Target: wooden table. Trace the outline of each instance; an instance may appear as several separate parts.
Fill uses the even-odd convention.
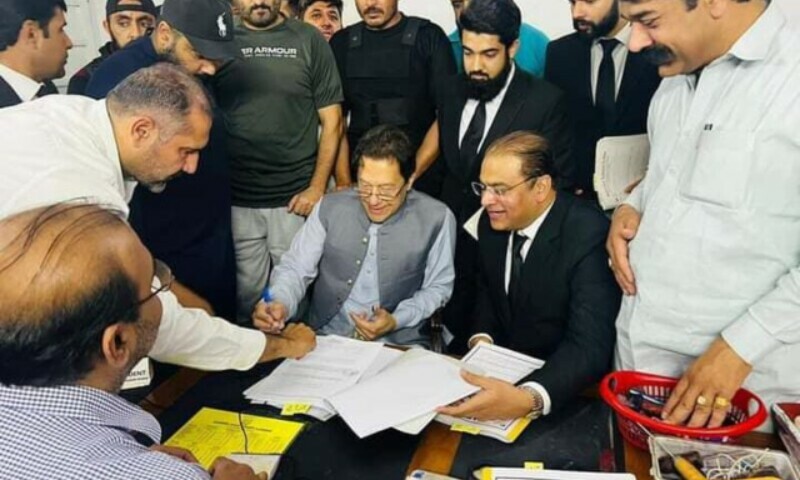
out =
[[[418,469],[446,475],[451,472],[461,440],[462,434],[450,430],[447,426],[434,422],[426,428],[408,467],[408,472]],[[208,373],[183,368],[156,388],[139,404],[146,410],[156,416],[174,404],[177,399],[204,377]],[[649,453],[624,442],[625,471],[633,473],[638,480],[650,480],[651,457]],[[776,435],[754,432],[743,437],[742,444],[748,446],[783,450],[783,446]]]

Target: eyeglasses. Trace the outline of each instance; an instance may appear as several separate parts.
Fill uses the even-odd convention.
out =
[[[487,192],[495,196],[502,198],[512,190],[529,181],[537,179],[540,175],[534,175],[528,177],[516,184],[508,187],[504,186],[488,186],[480,182],[471,182],[472,191],[476,196],[480,197]]]
[[[359,182],[355,188],[356,193],[362,198],[368,198],[375,194],[379,200],[388,202],[397,198],[402,193],[405,182],[399,187],[381,185],[377,186],[369,185]]]
[[[169,267],[163,261],[153,258],[154,278],[158,279],[159,284],[158,288],[154,285],[151,286],[151,293],[139,301],[137,305],[142,305],[159,294],[170,290],[172,284],[174,280],[174,276]]]

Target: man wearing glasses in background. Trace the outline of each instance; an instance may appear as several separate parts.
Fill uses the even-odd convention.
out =
[[[462,404],[440,409],[444,414],[490,420],[546,415],[553,409],[561,408],[610,370],[615,338],[614,322],[620,303],[621,293],[608,269],[608,257],[603,247],[610,223],[598,208],[554,187],[557,177],[550,147],[544,138],[530,132],[516,132],[497,140],[488,148],[480,173],[480,181],[472,185],[484,208],[478,226],[479,269],[478,295],[470,346],[482,341],[490,342],[545,360],[545,366],[523,380],[518,387],[502,381],[464,373],[464,379],[484,389]]]
[[[280,331],[286,320],[298,316],[298,306],[310,284],[316,279],[309,315],[304,320],[318,332],[405,345],[429,345],[425,320],[450,299],[454,280],[455,219],[444,204],[412,189],[414,162],[414,151],[407,136],[396,126],[378,126],[367,132],[360,142],[354,157],[358,170],[356,189],[327,195],[317,204],[271,276],[271,301],[258,303],[252,316],[256,326],[270,333]]]

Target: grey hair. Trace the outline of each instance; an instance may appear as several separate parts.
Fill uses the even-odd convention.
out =
[[[211,101],[201,83],[181,67],[164,62],[141,69],[127,77],[107,95],[108,110],[114,115],[124,116],[145,114],[153,118],[157,123],[161,132],[160,139],[164,141],[188,128],[188,116],[193,109],[197,108],[211,117],[212,113]]]

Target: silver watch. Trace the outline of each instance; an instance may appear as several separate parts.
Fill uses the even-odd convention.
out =
[[[543,414],[544,406],[544,401],[540,393],[534,388],[527,385],[523,385],[518,387],[520,389],[528,393],[532,398],[533,402],[533,406],[529,413],[525,415],[525,418],[531,419],[531,420],[539,418]]]

